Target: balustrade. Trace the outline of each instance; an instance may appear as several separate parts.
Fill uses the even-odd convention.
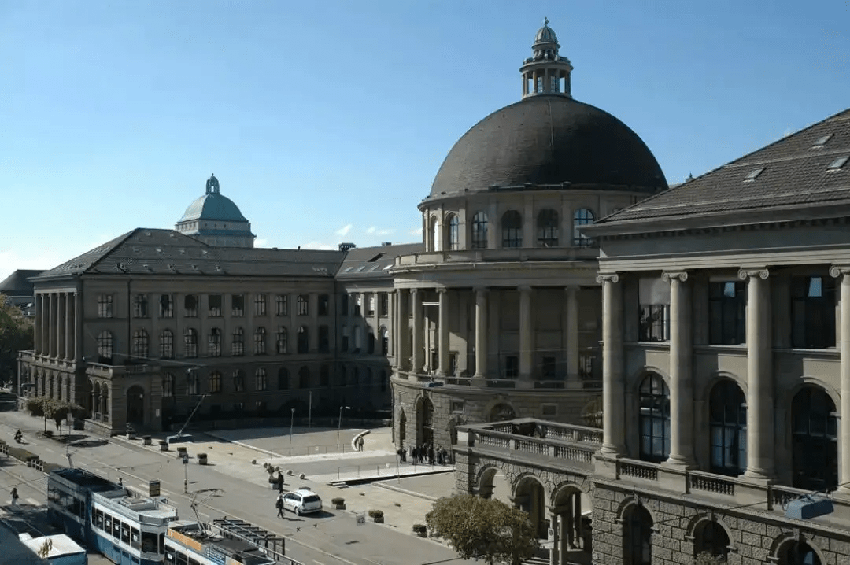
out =
[[[732,479],[707,473],[689,472],[689,488],[693,491],[701,491],[732,496],[735,496],[735,483]]]

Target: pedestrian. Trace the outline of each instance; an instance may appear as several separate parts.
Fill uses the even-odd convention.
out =
[[[283,509],[283,507],[284,509],[282,496],[279,496],[277,499],[275,504],[277,509],[277,517],[284,518]]]
[[[415,445],[411,447],[411,460],[415,465],[418,461],[418,449]]]
[[[278,481],[278,489],[279,493],[283,493],[284,479],[282,472],[279,472]]]
[[[360,452],[364,450],[364,445],[365,441],[364,436],[360,436],[359,441]]]
[[[122,487],[123,489],[123,478],[120,478],[119,476],[119,487]]]
[[[435,460],[435,454],[434,450],[433,445],[430,445],[428,451],[428,458],[430,465],[434,466]]]
[[[13,487],[11,491],[12,503],[12,505],[17,505],[18,496],[18,492],[16,487]]]

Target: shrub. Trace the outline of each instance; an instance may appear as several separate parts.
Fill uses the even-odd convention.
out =
[[[423,524],[414,524],[412,527],[413,531],[419,536],[421,537],[425,537],[427,533],[427,526]]]
[[[344,498],[338,497],[334,497],[336,498],[331,499],[331,503],[335,505],[344,503]]]
[[[383,518],[383,510],[371,509],[369,510],[368,511],[368,515],[372,518],[374,519]]]

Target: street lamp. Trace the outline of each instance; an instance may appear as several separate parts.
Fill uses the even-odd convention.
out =
[[[290,446],[292,446],[292,437],[293,433],[294,417],[295,409],[293,406],[291,409],[291,415],[290,436]]]
[[[183,454],[182,460],[184,467],[184,493],[188,493],[188,454]]]
[[[351,408],[346,406],[342,405],[340,407],[340,412],[338,422],[338,450],[342,449],[341,448],[340,438],[341,422],[342,417],[343,413],[343,409],[349,409]]]

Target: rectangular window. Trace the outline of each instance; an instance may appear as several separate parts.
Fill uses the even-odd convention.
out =
[[[329,313],[329,295],[325,294],[321,294],[318,298],[318,316],[327,316]]]
[[[173,302],[172,298],[170,294],[160,294],[160,305],[159,316],[162,318],[173,318]]]
[[[516,379],[519,375],[519,371],[518,356],[513,355],[509,355],[505,357],[505,366],[504,377],[510,379]]]
[[[113,313],[113,296],[110,294],[99,294],[98,297],[98,318],[112,318],[114,314]]]
[[[341,339],[340,350],[343,352],[347,352],[349,348],[349,330],[348,326],[343,326],[342,330]]]
[[[276,316],[288,316],[288,299],[287,295],[276,295],[275,300]]]
[[[554,356],[545,356],[542,358],[541,369],[541,377],[547,380],[551,380],[556,378],[556,360]]]
[[[148,300],[147,295],[143,294],[139,294],[134,297],[133,309],[134,307],[134,318],[148,318]]]
[[[745,329],[746,285],[745,281],[720,281],[709,283],[709,343],[713,345],[739,345],[745,343]]]
[[[266,316],[266,294],[257,294],[254,298],[254,316]]]
[[[836,347],[835,300],[835,279],[831,277],[813,276],[794,276],[791,282],[791,300],[792,348],[820,349]]]
[[[222,317],[222,297],[219,293],[214,295],[209,295],[209,316],[214,317]]]
[[[354,315],[356,316],[361,316],[362,297],[360,294],[356,294],[354,298]]]
[[[240,294],[231,295],[231,315],[234,317],[242,317],[244,314],[244,295]]]
[[[660,277],[655,278],[643,278],[639,280],[639,312],[638,341],[649,342],[660,342],[669,340],[670,317],[670,283]]]
[[[345,293],[340,295],[340,314],[343,316],[349,316],[349,297],[347,293]]]
[[[218,371],[214,371],[210,374],[209,381],[209,393],[221,393],[221,375]]]
[[[297,298],[297,316],[305,316],[309,315],[309,296],[305,295],[299,295]]]
[[[379,317],[387,317],[389,310],[389,293],[379,293]]]
[[[198,316],[198,296],[189,294],[185,296],[184,301],[184,316],[193,318]]]
[[[187,394],[191,395],[195,395],[199,394],[199,381],[198,376],[196,371],[191,369],[187,371]]]
[[[321,325],[319,328],[319,351],[326,354],[329,350],[329,327],[326,325]]]
[[[376,308],[376,302],[377,302],[375,293],[373,293],[368,296],[367,311],[367,316],[374,316]]]

